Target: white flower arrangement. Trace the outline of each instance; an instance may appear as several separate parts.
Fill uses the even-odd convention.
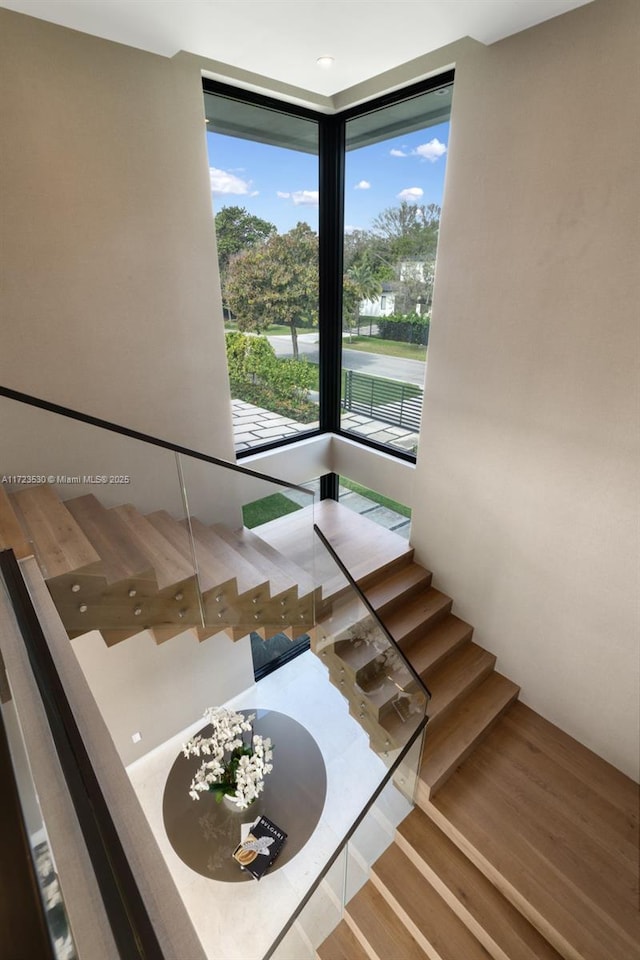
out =
[[[189,793],[193,800],[199,800],[201,792],[214,791],[218,802],[225,796],[232,800],[239,809],[245,809],[257,798],[264,788],[264,777],[272,771],[272,744],[270,739],[253,733],[254,714],[247,717],[228,708],[208,708],[203,715],[213,727],[213,735],[206,737],[197,734],[182,747],[184,757],[205,755],[208,759],[204,760],[191,783]],[[246,732],[252,733],[246,743],[244,736]]]

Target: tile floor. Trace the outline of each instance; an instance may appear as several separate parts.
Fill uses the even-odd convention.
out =
[[[192,871],[177,857],[167,839],[162,820],[162,797],[165,780],[183,742],[202,725],[201,719],[128,767],[129,776],[209,960],[258,960],[262,958],[365,804],[385,775],[386,767],[370,748],[365,733],[348,712],[346,702],[329,681],[325,669],[313,653],[307,652],[229,702],[235,708],[259,707],[279,710],[293,717],[311,732],[323,753],[327,772],[327,798],[319,825],[302,851],[282,868],[264,877],[259,883],[226,883],[208,879]],[[306,930],[299,923],[277,952],[281,960],[304,960],[339,918],[339,897],[342,873],[336,864],[331,881],[305,909]],[[394,822],[389,829],[389,843],[394,826],[410,808],[394,787],[390,788],[397,797],[389,801],[394,809]],[[332,903],[335,915],[332,919],[327,905]]]

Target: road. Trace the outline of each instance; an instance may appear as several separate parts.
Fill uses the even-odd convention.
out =
[[[343,345],[343,367],[378,377],[395,380],[420,386],[424,386],[425,370],[425,362],[414,360],[379,355],[361,351],[351,350]],[[306,356],[309,361],[315,363],[319,362],[317,334],[304,334],[298,336],[299,355]],[[290,336],[269,336],[268,340],[273,346],[278,357],[292,356],[292,345]]]

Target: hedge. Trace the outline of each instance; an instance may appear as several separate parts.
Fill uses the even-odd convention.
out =
[[[428,345],[430,321],[429,317],[416,314],[394,314],[377,318],[379,338],[390,340],[415,344]]]

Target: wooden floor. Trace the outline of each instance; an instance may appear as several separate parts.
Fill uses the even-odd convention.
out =
[[[640,955],[640,919],[638,895],[638,786],[522,703],[515,703],[497,723],[489,735],[426,806],[426,812],[450,835],[484,873],[491,877],[514,904],[524,909],[536,927],[551,941],[562,956],[584,960],[632,960]]]
[[[315,582],[324,585],[325,593],[332,594],[343,579],[338,568],[312,530],[314,523],[318,525],[355,580],[364,581],[383,570],[390,570],[413,555],[413,550],[402,537],[375,524],[370,520],[330,500],[324,500],[260,526],[255,531],[262,538],[308,573],[313,573]]]
[[[517,700],[518,686],[492,669],[495,658],[471,641],[473,628],[453,615],[450,600],[431,585],[431,576],[400,551],[384,576],[361,567],[357,573],[365,578],[365,591],[387,627],[433,693],[417,796],[418,807],[399,827],[394,844],[372,865],[369,880],[347,906],[344,921],[317,951],[321,960],[336,960],[364,954],[372,960],[470,960],[475,956],[498,960],[640,960],[638,785]],[[347,518],[333,505],[326,508],[328,535],[348,566],[381,563],[386,531],[375,531],[364,517]],[[322,527],[324,507],[321,503],[317,517]]]

